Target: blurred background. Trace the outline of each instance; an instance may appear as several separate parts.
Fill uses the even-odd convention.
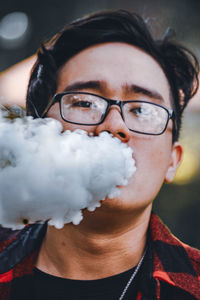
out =
[[[31,0],[27,1],[23,0],[8,0],[1,1],[0,8],[0,104],[11,106],[16,105],[24,107],[26,90],[29,74],[32,66],[35,60],[34,54],[42,41],[47,40],[67,23],[85,14],[102,9],[117,9],[121,8],[136,11],[146,20],[151,27],[154,35],[159,38],[163,36],[167,28],[170,27],[174,29],[176,33],[176,39],[186,46],[190,48],[200,60],[200,0],[103,0],[99,1],[93,0],[59,0],[55,1],[51,0],[47,1]],[[184,119],[184,125],[182,129],[181,138],[185,151],[184,159],[182,164],[173,183],[168,185],[164,185],[158,196],[154,203],[154,211],[158,212],[161,217],[175,235],[192,246],[200,248],[200,92],[198,92],[187,108]]]

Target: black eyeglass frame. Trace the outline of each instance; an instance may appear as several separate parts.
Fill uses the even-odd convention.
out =
[[[53,105],[58,102],[59,102],[60,112],[62,119],[66,122],[73,124],[79,125],[92,126],[99,125],[103,123],[108,113],[111,106],[112,105],[116,105],[120,107],[121,112],[121,116],[124,122],[125,122],[124,116],[123,113],[123,108],[124,104],[129,103],[147,103],[156,106],[160,107],[166,111],[168,115],[168,116],[165,127],[161,133],[147,133],[139,131],[138,131],[128,128],[130,131],[135,132],[140,134],[151,135],[160,135],[164,133],[168,125],[169,120],[172,119],[175,129],[175,131],[177,127],[176,125],[176,121],[175,114],[173,110],[159,104],[148,101],[142,100],[126,100],[124,101],[106,98],[106,97],[97,94],[86,92],[82,92],[71,91],[67,92],[64,92],[55,94],[51,100],[42,114],[42,118],[46,117],[47,114],[52,105]],[[105,113],[104,113],[100,122],[91,124],[79,123],[74,122],[66,120],[63,116],[62,112],[61,101],[62,97],[68,94],[82,94],[94,96],[100,98],[104,100],[108,103]]]

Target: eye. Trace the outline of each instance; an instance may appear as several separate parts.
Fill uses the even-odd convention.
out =
[[[71,105],[74,107],[79,107],[90,108],[92,104],[91,102],[87,101],[80,100],[75,102]]]
[[[144,109],[141,107],[133,107],[135,108],[131,108],[130,111],[131,112],[136,115],[140,115],[140,114],[144,113]]]

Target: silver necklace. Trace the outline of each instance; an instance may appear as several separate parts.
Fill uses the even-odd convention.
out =
[[[144,252],[136,268],[130,278],[120,296],[119,300],[122,300],[124,297],[130,285],[134,279],[139,270],[142,263],[144,259],[145,255],[147,251],[147,247],[146,247]]]

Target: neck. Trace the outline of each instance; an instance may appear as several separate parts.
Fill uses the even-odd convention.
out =
[[[70,224],[65,225],[62,229],[59,230],[53,227],[49,226],[39,254],[36,266],[43,271],[52,275],[72,279],[87,280],[103,278],[117,274],[127,270],[137,265],[143,254],[145,248],[147,236],[147,232],[151,210],[151,206],[142,212],[129,215],[125,217],[106,216],[102,217],[102,212],[97,210],[93,213],[85,212],[83,221],[77,226]]]

